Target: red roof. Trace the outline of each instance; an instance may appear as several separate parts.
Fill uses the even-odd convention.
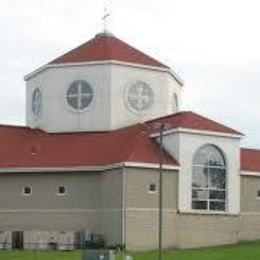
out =
[[[193,129],[216,131],[224,133],[240,134],[238,132],[192,112],[183,112],[150,121],[143,124],[139,124],[115,131],[99,133],[92,133],[88,132],[82,133],[73,133],[49,134],[39,130],[26,127],[4,126],[0,126],[0,168],[11,167],[61,167],[84,166],[99,166],[123,162],[158,163],[159,153],[158,145],[150,136],[154,131],[154,123],[159,122],[170,123],[173,128],[182,127]],[[178,165],[178,162],[164,151],[163,158],[165,164]]]
[[[241,170],[243,171],[260,172],[260,150],[250,149],[243,148],[242,150],[241,148]]]
[[[114,60],[124,62],[140,64],[145,65],[158,67],[169,68],[165,65],[159,62],[147,55],[127,44],[121,40],[110,34],[106,33],[97,34],[96,37],[78,47],[56,59],[49,63],[52,64],[77,63],[93,61],[101,61]]]
[[[163,122],[168,124],[173,128],[184,128],[197,130],[201,130],[217,132],[230,134],[241,135],[243,135],[241,133],[235,130],[217,122],[205,117],[190,111],[185,111],[172,115],[168,116],[158,119],[150,121],[151,122],[155,121],[158,122]]]
[[[0,126],[0,168],[11,167],[61,167],[84,166],[99,166],[123,162],[127,161],[132,162],[158,163],[159,154],[159,150],[156,143],[148,136],[150,132],[140,125],[110,132],[102,133],[77,133],[55,134],[48,134],[40,130],[35,130],[25,127]],[[166,164],[177,165],[179,164],[165,152],[164,161]]]

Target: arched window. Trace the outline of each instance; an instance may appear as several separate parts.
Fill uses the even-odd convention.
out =
[[[193,162],[192,189],[192,209],[205,210],[226,211],[226,165],[224,157],[222,153],[219,149],[212,145],[205,145],[198,150],[195,155]]]

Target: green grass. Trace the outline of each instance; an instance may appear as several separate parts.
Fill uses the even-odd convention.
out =
[[[178,250],[168,250],[163,252],[163,260],[222,260],[256,260],[260,259],[260,241],[254,241],[256,242],[243,243],[235,245],[216,247],[206,248],[200,249]],[[141,252],[139,253],[132,253],[133,259],[136,260],[157,260],[157,252]],[[122,254],[118,260],[123,259]]]
[[[81,252],[79,251],[68,252],[52,251],[0,251],[0,260],[81,260]]]
[[[202,249],[182,250],[168,250],[164,251],[163,256],[163,260],[229,260],[256,260],[260,259],[260,241],[256,241],[254,242],[246,243],[234,245],[217,247],[206,248]],[[77,251],[71,252],[66,252],[34,251],[0,251],[0,260],[81,260],[81,252]],[[131,253],[133,260],[157,260],[157,252],[153,251],[148,252],[135,252]],[[119,254],[116,260],[123,260],[123,254]]]

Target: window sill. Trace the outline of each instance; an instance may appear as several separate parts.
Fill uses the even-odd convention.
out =
[[[152,194],[157,195],[158,193],[158,191],[148,191],[148,194],[151,194],[154,195]]]
[[[185,214],[189,215],[187,214],[194,215],[207,215],[212,216],[216,215],[231,216],[238,216],[239,214],[240,213],[235,214],[237,213],[232,213],[225,211],[210,211],[194,210],[191,210],[187,211],[179,211],[180,214]]]

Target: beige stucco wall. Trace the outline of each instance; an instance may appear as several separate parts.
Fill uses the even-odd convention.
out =
[[[159,193],[149,193],[149,184],[155,183],[158,189],[159,185],[159,173],[158,169],[150,169],[130,168],[125,169],[125,208],[142,208],[151,209],[158,208],[158,203]],[[177,209],[178,183],[178,175],[177,171],[171,170],[165,170],[163,174],[163,196],[164,198],[163,203],[163,207],[167,209]]]
[[[50,173],[15,173],[1,174],[0,179],[0,230],[13,231],[47,230],[64,231],[70,230],[78,231],[87,229],[94,233],[104,234],[107,244],[117,243],[122,244],[122,169],[119,169],[102,172],[84,172]],[[56,190],[59,185],[65,185],[68,190],[67,196],[58,196]],[[22,196],[23,186],[32,186],[32,195],[28,196]]]
[[[124,235],[126,245],[129,250],[142,250],[153,249],[157,247],[158,239],[158,210],[159,196],[158,192],[154,194],[149,192],[148,188],[150,183],[156,183],[158,188],[159,180],[158,169],[141,169],[129,168],[125,170],[124,180],[125,186],[125,200],[124,204],[125,208],[125,226]],[[176,221],[174,217],[177,209],[178,179],[178,172],[171,170],[163,172],[163,182],[164,186],[163,195],[163,235],[164,247],[172,247],[176,245],[176,242],[174,230],[176,229]]]
[[[260,239],[260,207],[257,206],[260,202],[256,198],[256,192],[260,186],[260,178],[242,177],[241,184],[241,209],[245,211],[240,214],[206,214],[178,213],[178,173],[173,171],[166,171],[164,174],[164,199],[163,222],[163,247],[192,248],[211,246],[236,243],[247,240]],[[125,236],[127,248],[131,250],[147,250],[157,248],[158,242],[158,194],[148,194],[148,186],[150,182],[155,182],[158,184],[159,179],[158,170],[131,169],[127,169],[125,173],[125,180],[126,184],[125,191],[125,205],[126,209],[125,214],[125,221],[126,225]]]
[[[246,176],[242,175],[240,178],[241,202],[241,212],[237,215],[216,215],[178,214],[176,223],[177,227],[177,247],[182,248],[202,247],[209,246],[236,243],[242,241],[249,240],[260,239],[260,201],[257,197],[257,192],[260,188],[260,177]]]
[[[96,209],[100,207],[101,200],[100,191],[100,186],[99,181],[101,177],[101,174],[97,172],[84,172],[80,173],[74,172],[69,172],[67,173],[10,173],[6,174],[2,173],[0,177],[0,209],[44,209]],[[57,188],[62,185],[67,186],[68,194],[64,196],[57,196]],[[32,195],[23,195],[23,186],[28,186],[32,187]]]
[[[87,229],[97,234],[103,234],[108,245],[115,244],[126,244],[128,250],[147,250],[156,248],[158,244],[158,193],[149,193],[149,183],[156,183],[158,188],[159,178],[158,169],[129,168],[97,172],[39,173],[30,173],[0,174],[0,231],[25,231],[26,239],[33,239],[39,232],[56,231],[78,231]],[[258,239],[260,238],[260,202],[256,197],[256,193],[260,184],[260,178],[241,176],[241,206],[242,212],[238,215],[204,214],[178,213],[178,172],[173,170],[165,170],[163,176],[164,187],[163,198],[163,248],[170,248],[174,247],[183,248],[189,248],[236,243],[240,241]],[[56,188],[60,185],[66,185],[69,193],[64,197],[56,195]],[[33,189],[33,196],[22,196],[22,189],[24,185],[30,185]]]
[[[177,246],[179,248],[191,248],[211,246],[218,245],[230,244],[238,242],[239,238],[239,217],[234,215],[210,215],[188,214],[179,214],[176,216],[177,220],[177,230],[176,234]]]
[[[257,191],[260,190],[260,178],[255,176],[249,176],[241,175],[241,212],[259,212],[260,214],[260,197],[257,197]]]

